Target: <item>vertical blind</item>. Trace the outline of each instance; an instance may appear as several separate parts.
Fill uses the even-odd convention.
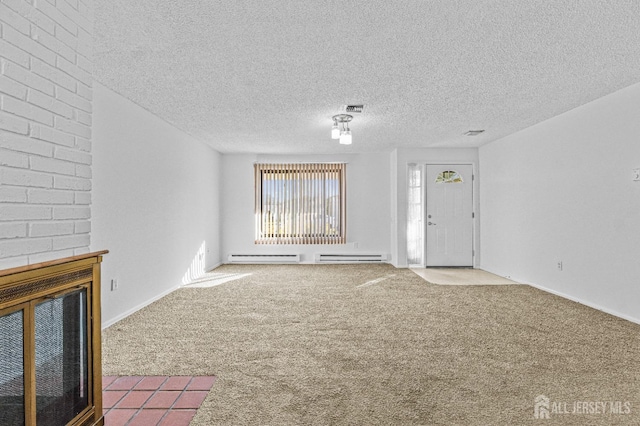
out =
[[[255,214],[256,244],[345,244],[346,237],[346,163],[319,163],[317,164],[255,164]]]

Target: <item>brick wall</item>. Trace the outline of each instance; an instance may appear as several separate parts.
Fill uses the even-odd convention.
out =
[[[90,243],[91,195],[92,55],[93,0],[0,0],[0,269],[43,261],[87,252]]]

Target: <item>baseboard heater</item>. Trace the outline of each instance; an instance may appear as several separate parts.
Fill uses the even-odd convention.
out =
[[[300,263],[300,254],[229,254],[228,257],[228,262],[231,263]]]
[[[387,258],[386,254],[315,254],[315,261],[318,263],[324,262],[331,263],[337,263],[341,262],[350,263],[358,263],[362,262],[371,263],[378,263],[385,262]]]

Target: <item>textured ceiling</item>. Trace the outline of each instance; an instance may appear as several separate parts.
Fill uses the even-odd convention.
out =
[[[195,0],[95,0],[95,78],[101,83],[222,152],[291,153],[321,153],[389,151],[396,147],[467,147],[485,144],[640,81],[640,2],[633,0],[557,0],[545,1],[485,0],[343,1],[256,0],[218,1]],[[343,104],[365,103],[365,111],[352,121],[353,146],[341,146],[330,138],[331,116],[341,112]],[[486,129],[485,133],[475,137],[462,136],[469,129]]]

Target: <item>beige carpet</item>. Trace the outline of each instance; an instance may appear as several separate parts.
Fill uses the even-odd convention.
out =
[[[516,282],[480,269],[466,268],[411,268],[410,270],[427,281],[433,284],[444,285],[500,285],[519,284]]]
[[[191,424],[198,425],[515,425],[563,424],[580,425],[640,424],[640,326],[524,285],[504,286],[441,286],[429,284],[412,272],[387,265],[274,265],[270,266],[228,265],[215,271],[221,274],[252,274],[210,288],[184,288],[173,293],[104,331],[103,363],[105,375],[217,375],[217,381]],[[548,421],[534,419],[534,399],[540,395],[548,396],[550,410],[564,406],[571,412],[574,403],[630,402],[629,415],[552,413]]]

